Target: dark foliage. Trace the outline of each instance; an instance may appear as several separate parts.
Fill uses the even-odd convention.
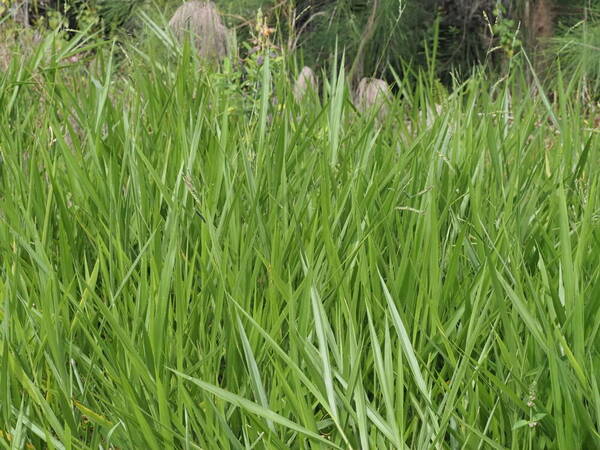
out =
[[[131,25],[130,20],[136,7],[142,4],[146,0],[31,0],[23,4],[27,10],[26,19],[29,25],[34,25],[47,19],[49,15],[58,13],[63,19],[64,28],[71,35],[76,31],[88,25],[91,17],[97,18],[99,26],[108,34],[116,30],[127,30]]]
[[[296,3],[297,31],[302,33],[300,41],[307,57],[312,63],[325,60],[333,54],[336,45],[348,55],[355,55],[360,45],[373,8],[377,8],[374,30],[364,52],[363,73],[358,75],[390,77],[390,69],[401,73],[406,63],[423,66],[430,63],[431,50],[435,45],[437,53],[436,67],[440,73],[447,73],[451,70],[468,73],[468,68],[485,58],[489,40],[484,39],[489,26],[485,19],[493,20],[493,10],[498,4],[497,0],[407,0],[403,2],[396,0],[300,0]],[[509,0],[502,0],[508,10]]]
[[[573,25],[584,17],[584,7],[600,8],[600,0],[312,0],[292,0],[288,3],[272,0],[215,0],[220,12],[225,13],[224,22],[236,31],[240,43],[250,38],[257,11],[261,7],[269,23],[277,27],[282,43],[295,42],[306,64],[316,68],[331,61],[333,55],[337,54],[340,61],[343,54],[348,69],[354,68],[353,79],[358,81],[362,77],[380,77],[392,81],[394,72],[401,74],[420,67],[434,67],[436,75],[447,82],[454,76],[468,75],[473,66],[485,60],[494,63],[502,60],[502,51],[490,53],[490,49],[498,47],[498,37],[490,34],[501,5],[502,17],[512,19],[511,26],[520,27],[522,41],[532,52],[539,47],[539,42],[555,33],[555,23]],[[88,25],[90,15],[98,19],[96,30],[101,29],[107,35],[133,32],[136,7],[149,2],[144,0],[29,0],[27,19],[32,25],[52,12],[58,12],[64,17],[65,29],[76,30]],[[180,4],[181,0],[157,0],[167,16]],[[296,29],[290,30],[286,25],[292,22]],[[539,7],[543,2],[551,7]]]

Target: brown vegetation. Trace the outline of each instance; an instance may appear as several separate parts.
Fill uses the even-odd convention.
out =
[[[295,82],[293,90],[293,94],[295,99],[299,101],[310,91],[316,94],[318,87],[317,80],[314,71],[309,67],[304,66],[302,69],[298,77]]]
[[[216,60],[221,60],[227,55],[228,49],[228,37],[229,33],[227,27],[223,24],[220,16],[214,3],[210,2],[203,2],[195,0],[184,3],[177,9],[169,22],[169,24],[175,35],[179,40],[183,40],[188,35],[196,47],[200,56],[204,58]]]
[[[363,78],[359,83],[355,96],[355,104],[358,110],[363,113],[376,110],[378,111],[378,120],[384,120],[388,113],[388,108],[387,103],[391,98],[391,91],[389,85],[384,80],[373,78]]]

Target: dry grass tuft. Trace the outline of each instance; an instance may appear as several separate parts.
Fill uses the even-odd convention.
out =
[[[302,69],[295,82],[293,90],[293,94],[296,101],[300,101],[307,93],[309,91],[316,93],[318,89],[318,85],[316,76],[313,70],[309,67],[305,66]]]
[[[178,39],[182,40],[188,33],[202,58],[217,60],[221,60],[227,55],[228,49],[228,29],[222,22],[221,17],[214,3],[194,0],[185,3],[177,9],[169,22],[171,28]]]
[[[383,80],[374,78],[363,78],[359,83],[355,96],[355,103],[358,110],[363,113],[375,110],[378,110],[378,120],[384,120],[388,113],[388,108],[387,103],[391,98],[391,91],[388,83]]]

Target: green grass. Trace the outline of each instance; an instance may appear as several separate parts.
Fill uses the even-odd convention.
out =
[[[272,79],[279,103],[274,106],[268,85],[254,92],[240,90],[231,69],[218,73],[204,71],[187,53],[165,60],[148,45],[111,58],[111,48],[101,47],[94,62],[69,64],[72,47],[54,48],[51,36],[36,55],[14,61],[0,77],[0,439],[3,448],[240,449],[260,448],[551,449],[599,448],[600,444],[599,330],[600,326],[600,138],[584,125],[585,106],[560,93],[553,104],[523,92],[518,73],[496,84],[477,74],[446,98],[439,116],[428,101],[434,89],[425,82],[402,86],[386,123],[357,115],[342,77],[330,75],[319,103],[313,98],[295,105],[285,72],[259,73],[259,81]]]

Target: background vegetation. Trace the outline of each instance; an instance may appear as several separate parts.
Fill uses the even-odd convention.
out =
[[[312,66],[325,68],[335,56],[339,64],[343,55],[350,55],[345,60],[352,77],[377,76],[393,81],[395,73],[400,75],[435,62],[436,75],[448,85],[454,77],[463,79],[470,75],[473,67],[483,62],[502,66],[507,53],[512,54],[523,46],[532,53],[550,38],[564,35],[574,26],[581,35],[583,27],[576,25],[585,22],[590,36],[594,36],[596,11],[600,9],[598,0],[300,0],[285,2],[270,0],[247,0],[237,1],[215,0],[230,27],[234,28],[242,42],[249,37],[260,10],[270,24],[277,27],[280,47],[299,51],[303,61]],[[92,23],[117,35],[132,34],[139,23],[135,13],[145,7],[169,16],[182,1],[177,0],[90,0],[1,0],[19,21],[31,24],[42,22],[54,29],[60,21],[68,29],[88,29]],[[576,60],[582,56],[582,48],[573,50]],[[436,54],[429,54],[434,47]]]

